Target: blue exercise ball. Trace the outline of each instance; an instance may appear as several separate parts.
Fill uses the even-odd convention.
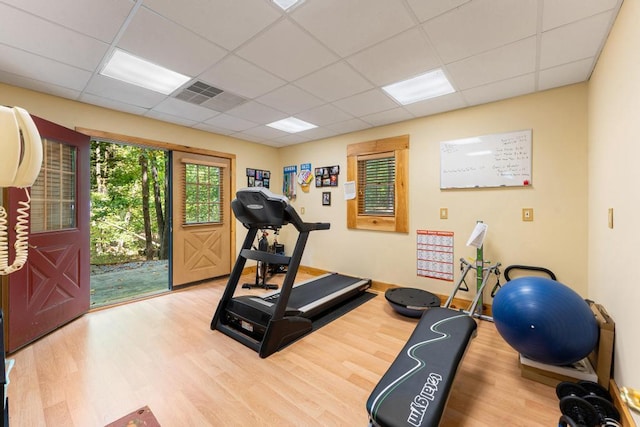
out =
[[[596,319],[587,302],[568,286],[550,279],[534,276],[518,277],[506,283],[495,296],[492,309],[494,322],[498,331],[508,344],[524,356],[532,360],[552,365],[568,365],[578,361],[587,356],[596,347],[599,337],[599,329]]]

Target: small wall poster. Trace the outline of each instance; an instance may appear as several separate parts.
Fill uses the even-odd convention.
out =
[[[427,277],[449,281],[454,281],[454,264],[453,260],[454,254],[454,233],[446,231],[417,230],[417,276]]]

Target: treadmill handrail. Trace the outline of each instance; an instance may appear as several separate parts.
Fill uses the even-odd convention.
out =
[[[248,259],[264,262],[271,264],[289,265],[291,257],[279,254],[276,254],[258,250],[246,249],[242,249],[240,255]]]

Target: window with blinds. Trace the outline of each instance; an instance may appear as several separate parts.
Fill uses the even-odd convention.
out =
[[[223,211],[222,206],[223,196],[223,179],[222,168],[217,166],[189,163],[184,163],[184,196],[183,205],[184,207],[183,224],[223,223]]]
[[[30,216],[32,233],[39,232],[76,228],[76,161],[77,151],[76,147],[71,146],[46,139],[43,139],[43,160],[40,174],[31,189],[31,211]]]
[[[372,155],[358,156],[358,193],[361,197],[358,198],[358,215],[370,215],[393,216],[395,212],[395,157],[393,152]]]
[[[355,183],[356,193],[355,198],[347,200],[347,227],[351,229],[358,229],[407,233],[409,229],[408,214],[408,184],[409,134],[347,145],[347,180]]]

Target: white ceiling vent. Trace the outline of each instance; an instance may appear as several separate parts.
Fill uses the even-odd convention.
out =
[[[201,81],[197,81],[176,94],[175,98],[211,109],[216,111],[223,112],[231,109],[248,101],[247,99],[224,91]]]

